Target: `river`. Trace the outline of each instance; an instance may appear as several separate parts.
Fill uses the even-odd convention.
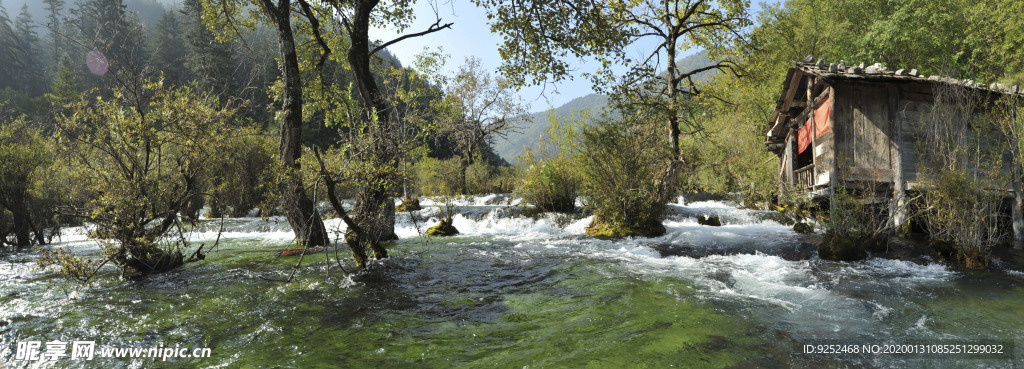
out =
[[[120,281],[115,270],[104,271],[90,289],[67,285],[53,272],[34,269],[37,251],[4,252],[0,263],[0,367],[304,367],[495,367],[499,368],[628,367],[686,368],[807,367],[1011,368],[1024,366],[1020,347],[1024,347],[1024,274],[1013,270],[963,272],[926,258],[908,261],[873,258],[848,264],[819,260],[813,252],[818,235],[800,235],[773,220],[770,212],[738,209],[726,200],[673,203],[665,236],[651,239],[598,240],[582,234],[589,220],[556,215],[515,216],[496,195],[467,199],[454,223],[462,234],[449,238],[417,237],[437,219],[413,220],[409,214],[399,214],[396,231],[402,239],[388,249],[392,256],[357,274],[346,274],[334,260],[334,252],[307,255],[290,284],[266,279],[285,279],[299,258],[276,255],[293,240],[284,219],[226,219],[220,244],[202,261],[139,281]],[[35,361],[18,360],[18,345],[33,341],[46,342],[94,341],[96,358]],[[851,348],[894,347],[905,344],[953,347],[960,344],[1001,345],[1004,354],[895,354],[852,352]],[[172,348],[209,348],[209,357],[131,358],[98,357],[104,348]],[[97,242],[85,238],[85,228],[70,228],[55,247],[70,247],[78,254],[98,254]],[[187,235],[195,242],[213,245],[221,221],[209,220]],[[720,215],[723,227],[697,225],[696,215]],[[844,347],[846,353],[805,353],[806,347]],[[340,221],[327,220],[328,228],[340,232]],[[427,219],[434,209],[429,206],[418,214]],[[338,253],[347,262],[347,248]]]

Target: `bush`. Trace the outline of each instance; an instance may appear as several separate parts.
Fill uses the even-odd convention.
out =
[[[846,261],[861,260],[868,256],[867,251],[884,251],[888,244],[889,219],[887,206],[888,202],[876,197],[877,191],[872,186],[859,192],[849,190],[844,186],[845,180],[840,180],[831,199],[829,218],[824,224],[826,230],[822,243],[819,247],[819,257],[827,260]]]
[[[611,237],[634,236],[652,237],[664,234],[665,228],[660,224],[667,207],[661,202],[658,180],[663,164],[669,161],[669,154],[661,149],[668,145],[661,145],[655,127],[623,119],[605,121],[584,130],[580,155],[581,193],[594,211],[594,219],[587,230],[588,234]]]
[[[184,212],[201,188],[196,184],[206,176],[215,155],[222,150],[219,139],[224,136],[235,112],[234,108],[218,108],[216,97],[198,94],[189,88],[173,90],[164,88],[161,83],[150,83],[145,85],[141,96],[126,96],[116,90],[111,99],[84,99],[70,106],[71,113],[58,118],[61,153],[68,162],[69,174],[88,200],[77,215],[86,217],[98,227],[98,233],[110,238],[100,242],[103,247],[103,261],[94,264],[101,265],[110,262],[128,273],[140,275],[172,269],[183,262],[182,250],[188,247],[184,237],[165,237],[173,229],[182,230],[178,214]],[[67,276],[79,278],[82,266],[92,265],[87,262],[68,260],[68,256],[52,251],[45,254],[39,261],[41,267],[56,266]]]
[[[941,170],[933,190],[924,193],[925,210],[923,219],[931,238],[951,243],[958,261],[970,269],[980,269],[988,266],[992,246],[998,242],[1002,235],[999,231],[999,207],[1002,195],[997,192],[984,190],[987,185],[977,179],[953,170]]]
[[[577,127],[587,120],[585,115],[577,116],[566,118],[557,118],[551,116],[551,127],[547,130],[549,141],[541,143],[535,152],[528,148],[520,158],[523,174],[514,191],[517,196],[521,197],[524,203],[531,204],[545,212],[571,212],[575,210],[575,203],[579,189],[580,175],[577,167],[579,138],[576,133]]]
[[[19,246],[27,246],[31,244],[43,244],[47,242],[43,233],[45,228],[54,226],[54,212],[56,195],[52,190],[59,187],[48,182],[49,170],[52,163],[51,145],[44,139],[38,129],[31,128],[23,115],[13,119],[0,122],[0,245],[7,241],[8,232],[14,233],[15,243]],[[14,226],[9,229],[4,225],[8,222]],[[5,211],[11,214],[5,215]]]
[[[472,164],[468,166],[466,176],[467,194],[507,193],[511,191],[511,187],[515,180],[515,168],[508,166],[498,166],[492,165],[482,158],[477,158]]]
[[[444,160],[428,157],[424,157],[415,165],[416,181],[416,186],[420,194],[427,196],[452,196],[456,195],[460,192],[461,184],[461,166],[460,159],[454,158]]]
[[[277,140],[270,135],[255,127],[241,127],[236,129],[228,136],[224,137],[222,149],[214,156],[211,174],[209,180],[210,191],[215,198],[209,205],[211,210],[210,217],[218,217],[226,211],[232,217],[242,217],[255,208],[260,208],[262,214],[270,213],[269,200],[272,196],[277,166],[276,151]]]

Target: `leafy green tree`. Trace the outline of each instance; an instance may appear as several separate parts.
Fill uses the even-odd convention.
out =
[[[500,48],[504,61],[501,71],[517,84],[557,81],[571,75],[570,59],[592,57],[603,63],[603,69],[588,75],[597,89],[610,95],[612,104],[625,116],[647,116],[666,126],[666,139],[660,141],[671,152],[660,169],[645,178],[659,189],[656,197],[639,196],[634,199],[649,199],[663,207],[673,197],[680,172],[686,162],[680,144],[680,136],[701,134],[704,130],[703,122],[689,101],[703,91],[695,80],[699,74],[711,70],[736,71],[737,65],[728,52],[728,46],[745,42],[745,28],[751,25],[746,9],[749,2],[742,0],[664,0],[655,2],[630,0],[596,1],[539,1],[515,2],[499,0],[475,0],[477,4],[487,7],[493,28],[505,36]],[[715,62],[708,66],[680,71],[676,62],[681,52],[694,47],[706,48]],[[630,46],[649,41],[654,47],[636,61],[628,56]],[[625,216],[634,222],[634,216],[605,214],[594,221],[610,220],[621,226]],[[614,66],[626,65],[628,71],[619,76],[612,72]],[[632,228],[645,232],[654,225]],[[660,216],[663,210],[642,212]],[[648,216],[641,221],[661,221]],[[615,207],[607,207],[602,211],[617,211]],[[605,139],[615,141],[615,137],[604,135]],[[600,228],[596,222],[591,228]]]
[[[213,96],[196,93],[192,88],[167,89],[159,82],[144,84],[145,95],[152,98],[140,101],[115,89],[111,98],[94,97],[81,100],[72,105],[69,112],[59,117],[59,136],[63,154],[72,169],[70,173],[88,201],[74,212],[97,225],[96,235],[102,238],[103,257],[94,263],[77,261],[53,253],[40,260],[43,266],[58,266],[66,272],[74,272],[84,265],[100,265],[112,263],[128,273],[141,274],[164,271],[182,265],[181,251],[189,247],[184,238],[165,236],[173,229],[182,230],[178,214],[185,213],[200,188],[199,181],[205,175],[221,147],[220,138],[224,136],[233,119],[234,108],[218,108],[219,104]]]
[[[493,28],[506,36],[501,46],[501,52],[505,60],[501,70],[516,83],[539,82],[549,79],[556,81],[566,77],[572,70],[567,59],[571,57],[595,57],[607,67],[590,77],[599,89],[609,92],[620,108],[637,106],[658,111],[668,126],[669,145],[675,155],[674,161],[681,161],[678,136],[682,133],[693,134],[700,131],[699,122],[686,120],[685,99],[701,92],[694,79],[697,74],[710,70],[730,70],[736,67],[731,60],[724,59],[702,68],[680,72],[676,64],[680,52],[693,47],[703,47],[714,51],[713,57],[726,55],[717,51],[742,40],[742,29],[751,24],[746,13],[747,2],[742,0],[667,0],[652,2],[626,0],[569,2],[555,1],[541,1],[522,3],[497,0],[478,0],[478,4],[488,7]],[[635,61],[627,57],[627,47],[649,39],[657,46],[641,59]],[[628,65],[628,71],[617,79],[608,68],[614,65]]]
[[[28,11],[28,6],[26,3],[22,8],[14,23],[16,35],[18,42],[18,48],[21,52],[20,58],[22,59],[21,64],[24,68],[18,72],[18,88],[24,90],[31,96],[39,96],[44,92],[43,87],[45,86],[43,74],[42,61],[39,56],[41,49],[39,43],[39,37],[35,30],[36,26],[31,16]]]
[[[272,136],[256,127],[244,126],[233,130],[224,137],[222,149],[213,159],[209,176],[209,186],[214,199],[210,201],[211,217],[218,217],[228,210],[231,217],[245,217],[252,209],[259,208],[264,215],[272,213],[269,201],[273,192],[272,186],[275,174],[274,167],[276,147]]]
[[[352,99],[348,88],[331,87],[329,83],[305,83],[306,87],[319,85],[332,93],[321,94],[327,101],[312,102],[343,113],[338,116],[364,129],[349,132],[366,138],[360,161],[375,169],[361,172],[372,179],[360,183],[361,191],[356,200],[360,203],[353,220],[334,197],[333,190],[328,191],[336,210],[349,227],[348,241],[358,266],[365,264],[365,249],[369,248],[377,258],[387,257],[386,251],[380,242],[394,236],[394,207],[392,195],[401,151],[395,127],[398,121],[396,112],[381,91],[372,71],[371,56],[402,40],[450,27],[437,22],[425,31],[409,35],[381,44],[370,45],[369,31],[371,24],[386,24],[404,29],[412,19],[411,3],[383,4],[376,0],[308,2],[304,0],[257,1],[217,0],[204,0],[204,22],[222,38],[238,36],[240,29],[253,29],[257,23],[270,24],[277,33],[280,56],[281,81],[280,144],[281,175],[280,197],[283,209],[299,240],[311,245],[327,243],[327,235],[299,177],[304,106],[303,69],[317,76],[328,60],[345,63],[352,74],[352,85],[358,93],[358,100]],[[321,160],[321,169],[331,187],[336,183]],[[307,44],[297,42],[297,38],[315,41],[307,51],[300,53]],[[350,115],[353,105],[358,107],[358,115]],[[331,27],[332,32],[323,32],[326,27]]]
[[[30,206],[33,199],[32,180],[34,176],[41,176],[43,169],[47,167],[51,158],[49,148],[38,130],[30,127],[24,115],[5,119],[0,122],[0,179],[0,208],[12,212],[15,239],[18,246],[27,246],[33,243],[31,236],[34,227],[37,234],[36,243],[45,243],[40,230],[33,221]],[[6,238],[6,234],[0,233],[0,238]]]
[[[186,48],[183,35],[184,31],[179,18],[175,12],[169,11],[163,14],[160,21],[154,29],[153,42],[154,53],[153,58],[153,66],[163,73],[165,81],[173,85],[182,86],[190,79],[185,65],[186,57]]]
[[[467,194],[466,172],[476,158],[484,154],[484,148],[493,145],[494,141],[507,135],[526,115],[526,111],[503,78],[494,78],[480,67],[480,60],[476,58],[468,58],[446,88],[444,98],[438,101],[439,109],[438,129],[441,136],[454,145],[455,150],[461,158],[461,194]]]

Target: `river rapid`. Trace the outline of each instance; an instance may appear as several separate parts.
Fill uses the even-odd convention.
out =
[[[345,273],[335,260],[335,250],[306,256],[289,284],[267,279],[286,279],[299,258],[276,255],[293,241],[286,220],[246,218],[224,220],[219,245],[202,261],[138,281],[121,281],[113,269],[103,271],[92,287],[79,289],[62,281],[55,272],[35,270],[36,251],[3,252],[0,261],[0,367],[201,367],[224,368],[249,367],[494,367],[498,368],[629,367],[736,368],[759,367],[1024,368],[1024,274],[997,262],[995,271],[964,272],[925,257],[909,261],[876,258],[846,263],[819,260],[814,250],[820,235],[799,235],[764,211],[740,210],[726,200],[673,203],[665,236],[649,239],[599,240],[583,234],[590,219],[550,214],[522,216],[505,196],[491,195],[463,200],[454,224],[462,234],[448,238],[420,237],[420,232],[437,223],[431,201],[417,214],[399,213],[395,232],[402,238],[389,248],[391,256],[356,274]],[[1002,345],[1009,353],[984,355],[942,354],[909,355],[851,352],[850,346],[979,343]],[[18,360],[18,345],[30,341],[47,342],[95,341],[97,357],[91,360],[64,358],[41,361]],[[101,348],[171,348],[210,348],[210,357],[132,358],[98,358]],[[76,254],[97,255],[100,247],[80,228],[67,229],[55,247],[70,247]],[[210,245],[218,238],[219,220],[207,220],[188,235],[192,242]],[[720,215],[723,227],[698,226],[697,215]],[[825,344],[846,348],[846,353],[804,353]],[[333,219],[326,222],[333,234],[339,234],[344,225]],[[348,248],[340,247],[336,254],[348,262]]]

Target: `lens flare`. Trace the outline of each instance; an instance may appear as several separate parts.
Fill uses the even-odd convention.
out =
[[[109,67],[107,58],[103,54],[103,53],[95,49],[93,49],[87,53],[86,57],[86,61],[88,68],[92,74],[99,76],[103,75],[107,72]]]

